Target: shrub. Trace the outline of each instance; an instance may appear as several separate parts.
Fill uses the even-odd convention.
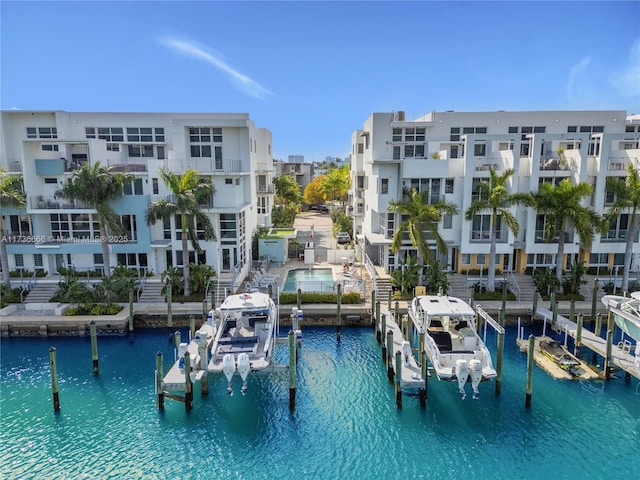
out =
[[[305,304],[337,304],[337,293],[326,293],[306,292],[302,292],[301,297],[301,302]],[[341,294],[341,304],[356,304],[361,303],[361,298],[359,293],[355,292],[350,292]],[[281,294],[280,295],[280,304],[297,304],[297,292],[286,292]]]

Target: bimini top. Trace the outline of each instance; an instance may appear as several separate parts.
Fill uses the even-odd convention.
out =
[[[219,311],[252,311],[257,314],[261,312],[267,314],[273,304],[268,294],[259,292],[254,292],[252,293],[246,293],[230,295],[223,302],[216,310]]]
[[[425,313],[430,316],[475,316],[475,312],[467,303],[456,297],[433,295],[426,295],[417,297],[420,306]]]

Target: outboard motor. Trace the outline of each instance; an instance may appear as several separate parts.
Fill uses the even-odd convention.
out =
[[[234,356],[233,354],[228,353],[223,356],[223,372],[228,381],[228,386],[227,391],[229,395],[233,395],[232,380],[233,376],[236,370],[236,366]]]
[[[478,386],[482,380],[482,365],[481,361],[477,359],[474,359],[469,362],[469,373],[471,380],[473,392],[473,399],[477,399],[479,397],[479,393]]]
[[[463,359],[457,359],[455,367],[455,371],[458,384],[459,393],[463,401],[466,397],[466,393],[464,387],[467,381],[469,373],[469,368],[467,360]]]
[[[244,352],[238,355],[237,370],[240,375],[243,382],[241,392],[243,395],[246,393],[247,385],[247,381],[248,375],[250,371],[250,361],[248,353]]]

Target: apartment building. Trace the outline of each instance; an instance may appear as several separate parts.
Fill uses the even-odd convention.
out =
[[[102,270],[104,262],[100,244],[88,240],[99,234],[95,211],[80,203],[54,198],[55,191],[80,165],[98,163],[134,175],[134,181],[125,187],[123,197],[115,202],[114,208],[121,217],[126,234],[109,245],[111,266],[123,265],[141,272],[151,270],[157,274],[172,266],[181,266],[187,260],[212,265],[222,278],[243,277],[250,269],[252,235],[259,226],[269,226],[273,200],[272,179],[274,175],[271,131],[256,127],[247,114],[161,113],[82,113],[59,111],[2,111],[0,138],[0,167],[23,175],[27,206],[21,211],[3,209],[2,223],[8,242],[9,269],[43,270],[53,274],[59,266],[73,266],[78,270]],[[180,223],[170,218],[148,226],[145,217],[149,203],[172,194],[158,172],[163,167],[179,175],[191,167],[213,182],[215,193],[203,209],[213,223],[217,238],[217,242],[200,242],[203,252],[182,252]]]
[[[469,222],[464,220],[464,213],[477,196],[476,183],[489,177],[490,166],[499,174],[510,168],[515,170],[509,186],[511,192],[533,192],[544,182],[557,183],[565,178],[594,185],[594,193],[586,202],[599,214],[606,212],[613,199],[606,189],[606,177],[625,177],[628,163],[640,169],[640,116],[628,116],[625,111],[434,112],[413,120],[407,120],[403,111],[385,113],[373,113],[352,136],[350,157],[352,180],[349,209],[354,217],[354,233],[365,253],[376,263],[390,271],[399,266],[408,253],[415,255],[415,250],[407,238],[398,254],[391,251],[391,240],[400,221],[399,215],[388,212],[389,200],[401,200],[403,188],[427,191],[430,201],[445,199],[458,205],[460,215],[444,217],[437,228],[449,247],[444,259],[449,270],[459,272],[487,267],[490,244],[489,215],[480,215]],[[528,267],[554,267],[557,243],[544,240],[544,218],[531,208],[521,207],[512,209],[520,225],[519,235],[514,236],[505,225],[499,225],[496,265],[504,271],[524,272]],[[565,247],[565,262],[582,258],[591,266],[611,269],[623,265],[628,214],[624,212],[606,235],[596,234],[591,247],[582,245],[577,235],[569,233]],[[633,252],[632,270],[640,270],[640,244],[637,237]]]
[[[310,163],[300,162],[291,160],[292,157],[302,157],[298,155],[294,156],[290,155],[288,163],[280,160],[274,160],[275,174],[276,178],[283,175],[289,175],[295,178],[296,182],[300,187],[301,193],[304,193],[305,188],[314,180],[314,164]]]

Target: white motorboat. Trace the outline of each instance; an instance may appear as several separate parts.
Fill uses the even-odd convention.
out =
[[[474,399],[479,396],[478,386],[481,382],[494,378],[497,374],[492,364],[491,354],[478,334],[476,327],[476,313],[470,306],[459,298],[440,295],[421,295],[415,297],[409,306],[408,313],[418,333],[424,334],[424,348],[435,373],[439,380],[456,381],[462,399],[466,398],[465,385],[470,379]]]
[[[606,295],[602,297],[601,301],[613,315],[616,325],[626,334],[632,338],[637,342],[640,342],[640,291],[632,292],[630,297],[626,297],[615,295]]]
[[[267,369],[272,366],[273,353],[278,324],[278,312],[275,304],[268,294],[257,292],[229,295],[222,304],[209,315],[214,323],[216,334],[211,347],[211,356],[208,366],[208,371],[212,373],[223,373],[228,381],[228,393],[233,394],[233,378],[237,373],[242,379],[242,393],[246,392],[249,373]]]

